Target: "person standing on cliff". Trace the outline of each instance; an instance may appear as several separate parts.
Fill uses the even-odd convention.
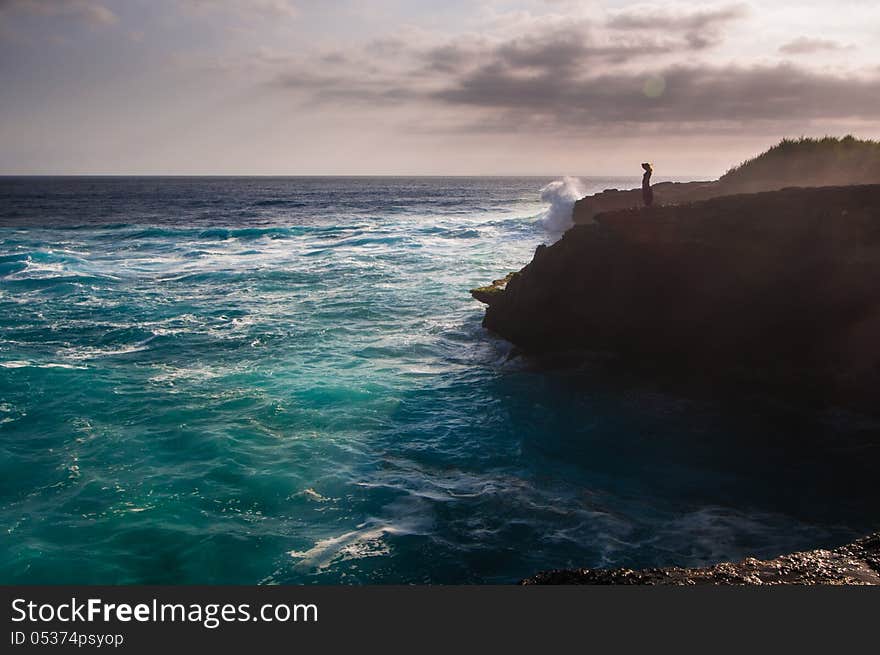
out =
[[[645,206],[650,207],[653,202],[653,192],[650,183],[650,179],[653,171],[651,163],[642,163],[641,166],[645,172],[643,176],[642,185],[642,195]]]

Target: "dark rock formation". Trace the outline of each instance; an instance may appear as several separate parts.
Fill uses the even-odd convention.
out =
[[[708,584],[731,585],[778,585],[789,584],[880,585],[880,532],[833,550],[821,549],[785,555],[769,560],[747,559],[738,563],[724,563],[704,568],[654,568],[641,570],[621,569],[578,569],[545,571],[522,581],[523,585],[562,584],[605,585],[685,585]]]
[[[693,203],[602,213],[592,223],[573,227],[554,246],[538,248],[531,264],[497,284],[474,292],[475,297],[488,305],[483,325],[531,354],[573,349],[616,353],[631,361],[713,377],[736,379],[816,390],[818,397],[880,410],[880,223],[880,185],[842,187],[802,188],[720,197]]]

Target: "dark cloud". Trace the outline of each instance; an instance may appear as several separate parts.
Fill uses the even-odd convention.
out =
[[[660,41],[641,39],[635,40],[627,38],[601,43],[594,40],[588,27],[584,25],[567,27],[511,41],[498,47],[491,53],[497,64],[511,68],[539,68],[547,70],[575,69],[581,66],[603,60],[613,63],[622,63],[645,56],[670,53],[690,49],[693,45],[688,41]]]
[[[880,78],[843,77],[810,72],[790,65],[749,67],[675,66],[659,72],[598,75],[581,79],[565,79],[549,73],[528,77],[517,76],[495,66],[487,66],[459,80],[451,87],[433,94],[433,99],[445,103],[493,110],[508,118],[519,115],[537,116],[548,128],[561,130],[617,124],[640,124],[715,123],[857,118],[880,119]]]
[[[661,35],[633,35],[621,33],[603,34],[600,39],[587,21],[576,23],[548,28],[493,44],[486,42],[453,42],[419,52],[419,56],[429,71],[452,73],[462,72],[480,63],[514,70],[518,69],[571,70],[597,64],[621,64],[647,57],[705,49],[717,41],[695,33],[677,33],[673,30]]]
[[[512,57],[495,59],[466,71],[444,72],[426,80],[423,75],[414,72],[365,74],[364,70],[345,67],[332,74],[306,71],[288,72],[274,82],[303,93],[309,102],[386,105],[404,102],[445,107],[507,129],[532,128],[561,133],[626,125],[665,125],[678,130],[687,125],[708,129],[713,125],[754,122],[827,121],[853,119],[880,120],[880,75],[846,76],[808,70],[791,64],[745,66],[677,65],[642,72],[620,71],[589,74],[570,66],[564,57],[522,60]]]
[[[231,12],[240,17],[258,17],[269,20],[295,18],[298,14],[297,4],[289,0],[178,0],[183,5],[197,11],[216,10]]]
[[[432,48],[421,54],[421,58],[426,62],[427,68],[431,71],[443,73],[453,73],[464,69],[474,58],[475,52],[472,48],[468,48],[454,43]]]
[[[808,54],[825,51],[832,51],[845,49],[844,46],[835,41],[821,38],[800,37],[780,46],[779,51],[784,54]]]
[[[117,22],[117,16],[109,9],[99,2],[91,0],[0,0],[0,16],[6,13],[25,13],[43,16],[51,16],[70,17],[82,20],[95,25],[107,25]]]
[[[691,32],[716,29],[732,21],[746,17],[749,12],[748,7],[742,3],[710,9],[680,12],[658,9],[635,8],[616,13],[607,20],[607,26],[614,29],[627,30],[654,30]]]

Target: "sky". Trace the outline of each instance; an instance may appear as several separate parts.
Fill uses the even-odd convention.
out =
[[[0,0],[0,174],[509,175],[639,175],[639,162],[652,160],[658,176],[713,177],[785,137],[853,134],[865,138],[880,138],[880,4],[874,0],[650,3],[621,1],[513,0]]]

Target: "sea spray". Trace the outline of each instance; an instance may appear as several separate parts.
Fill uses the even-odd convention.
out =
[[[567,176],[560,180],[556,180],[548,184],[541,189],[541,200],[551,203],[541,220],[545,229],[552,233],[561,233],[573,225],[572,218],[572,212],[575,202],[586,194],[584,186],[579,178]]]

